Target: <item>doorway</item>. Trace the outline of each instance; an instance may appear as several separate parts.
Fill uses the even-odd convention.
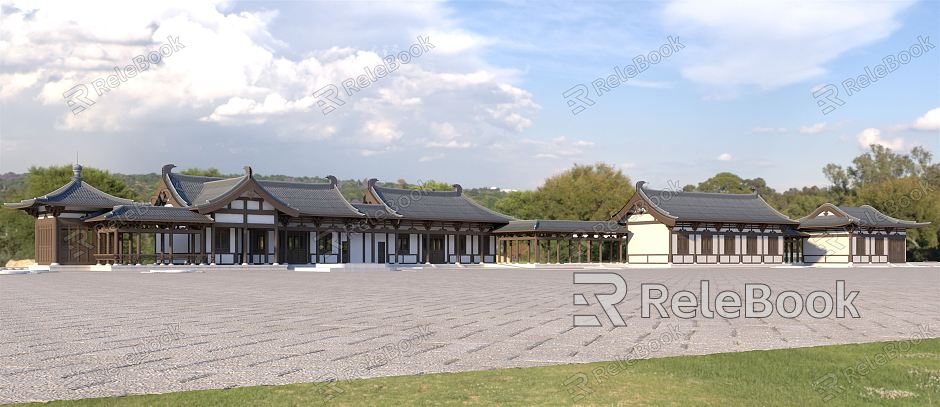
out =
[[[294,264],[304,264],[309,263],[309,257],[308,232],[286,232],[286,262]]]
[[[445,236],[437,235],[432,235],[429,240],[429,251],[428,251],[430,263],[435,264],[441,264],[445,263]]]

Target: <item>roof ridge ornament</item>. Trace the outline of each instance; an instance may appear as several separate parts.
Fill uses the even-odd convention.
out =
[[[251,167],[252,166],[245,166],[244,169],[245,176],[250,177],[254,176],[253,175],[253,171]]]
[[[452,185],[458,195],[462,195],[463,188],[462,187],[460,184],[454,184]]]
[[[73,165],[73,180],[80,181],[82,180],[82,172],[83,168],[79,163],[78,165],[77,163]]]
[[[326,176],[326,177],[330,182],[331,187],[337,187],[338,185],[338,180],[335,176],[331,175]]]
[[[371,178],[367,180],[367,187],[368,189],[372,189],[376,184],[378,182],[377,178]]]
[[[161,172],[164,176],[165,175],[172,173],[172,169],[176,167],[175,164],[169,163],[171,164],[167,164],[162,167]]]

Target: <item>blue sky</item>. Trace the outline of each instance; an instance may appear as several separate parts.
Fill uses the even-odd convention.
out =
[[[845,165],[873,142],[905,152],[917,144],[940,154],[940,50],[933,48],[851,96],[829,114],[821,113],[812,91],[828,83],[838,85],[925,39],[940,44],[940,2],[539,2],[264,2],[172,3],[148,5],[109,4],[107,15],[69,2],[4,2],[0,33],[0,172],[22,172],[30,166],[72,162],[77,153],[84,164],[126,173],[152,172],[168,161],[183,167],[216,167],[231,173],[250,163],[258,173],[420,180],[431,178],[471,186],[534,188],[546,177],[578,163],[608,162],[621,168],[635,181],[697,183],[722,170],[745,177],[763,177],[776,189],[826,183],[820,169],[829,161]],[[70,112],[62,93],[90,83],[167,42],[175,36],[183,46],[156,66],[104,93],[77,115]],[[313,93],[333,83],[342,92],[342,82],[382,63],[382,58],[420,42],[419,35],[435,46],[352,96],[343,94],[344,104],[324,116]],[[673,36],[683,47],[603,96],[590,95],[595,104],[574,116],[563,93],[581,83],[594,92],[592,82],[667,44]]]

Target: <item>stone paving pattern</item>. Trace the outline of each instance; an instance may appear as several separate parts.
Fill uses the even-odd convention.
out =
[[[571,269],[488,269],[312,273],[288,271],[226,271],[184,274],[142,274],[138,272],[67,272],[0,277],[0,402],[80,398],[367,377],[605,361],[625,358],[634,344],[653,350],[648,357],[908,339],[929,323],[932,338],[940,335],[940,267],[831,269],[737,268],[616,269],[628,282],[628,298],[618,306],[628,326],[613,328],[590,294],[591,307],[574,307],[572,297],[575,292],[609,292],[605,286],[574,285]],[[640,318],[639,283],[663,283],[673,292],[684,288],[697,293],[701,279],[710,280],[712,296],[720,290],[744,291],[744,283],[765,283],[775,290],[796,290],[804,295],[819,289],[835,294],[835,280],[846,280],[847,288],[861,292],[856,302],[861,319],[815,319],[805,314],[793,320],[775,315],[766,319]],[[596,328],[572,328],[572,314],[597,313],[605,326]],[[324,395],[342,392],[326,389]]]

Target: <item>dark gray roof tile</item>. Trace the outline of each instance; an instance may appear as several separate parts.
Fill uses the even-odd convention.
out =
[[[637,192],[643,194],[646,200],[666,214],[680,221],[779,224],[797,224],[797,222],[788,218],[770,206],[757,194],[729,194],[657,190],[646,188],[644,182],[639,182]]]

